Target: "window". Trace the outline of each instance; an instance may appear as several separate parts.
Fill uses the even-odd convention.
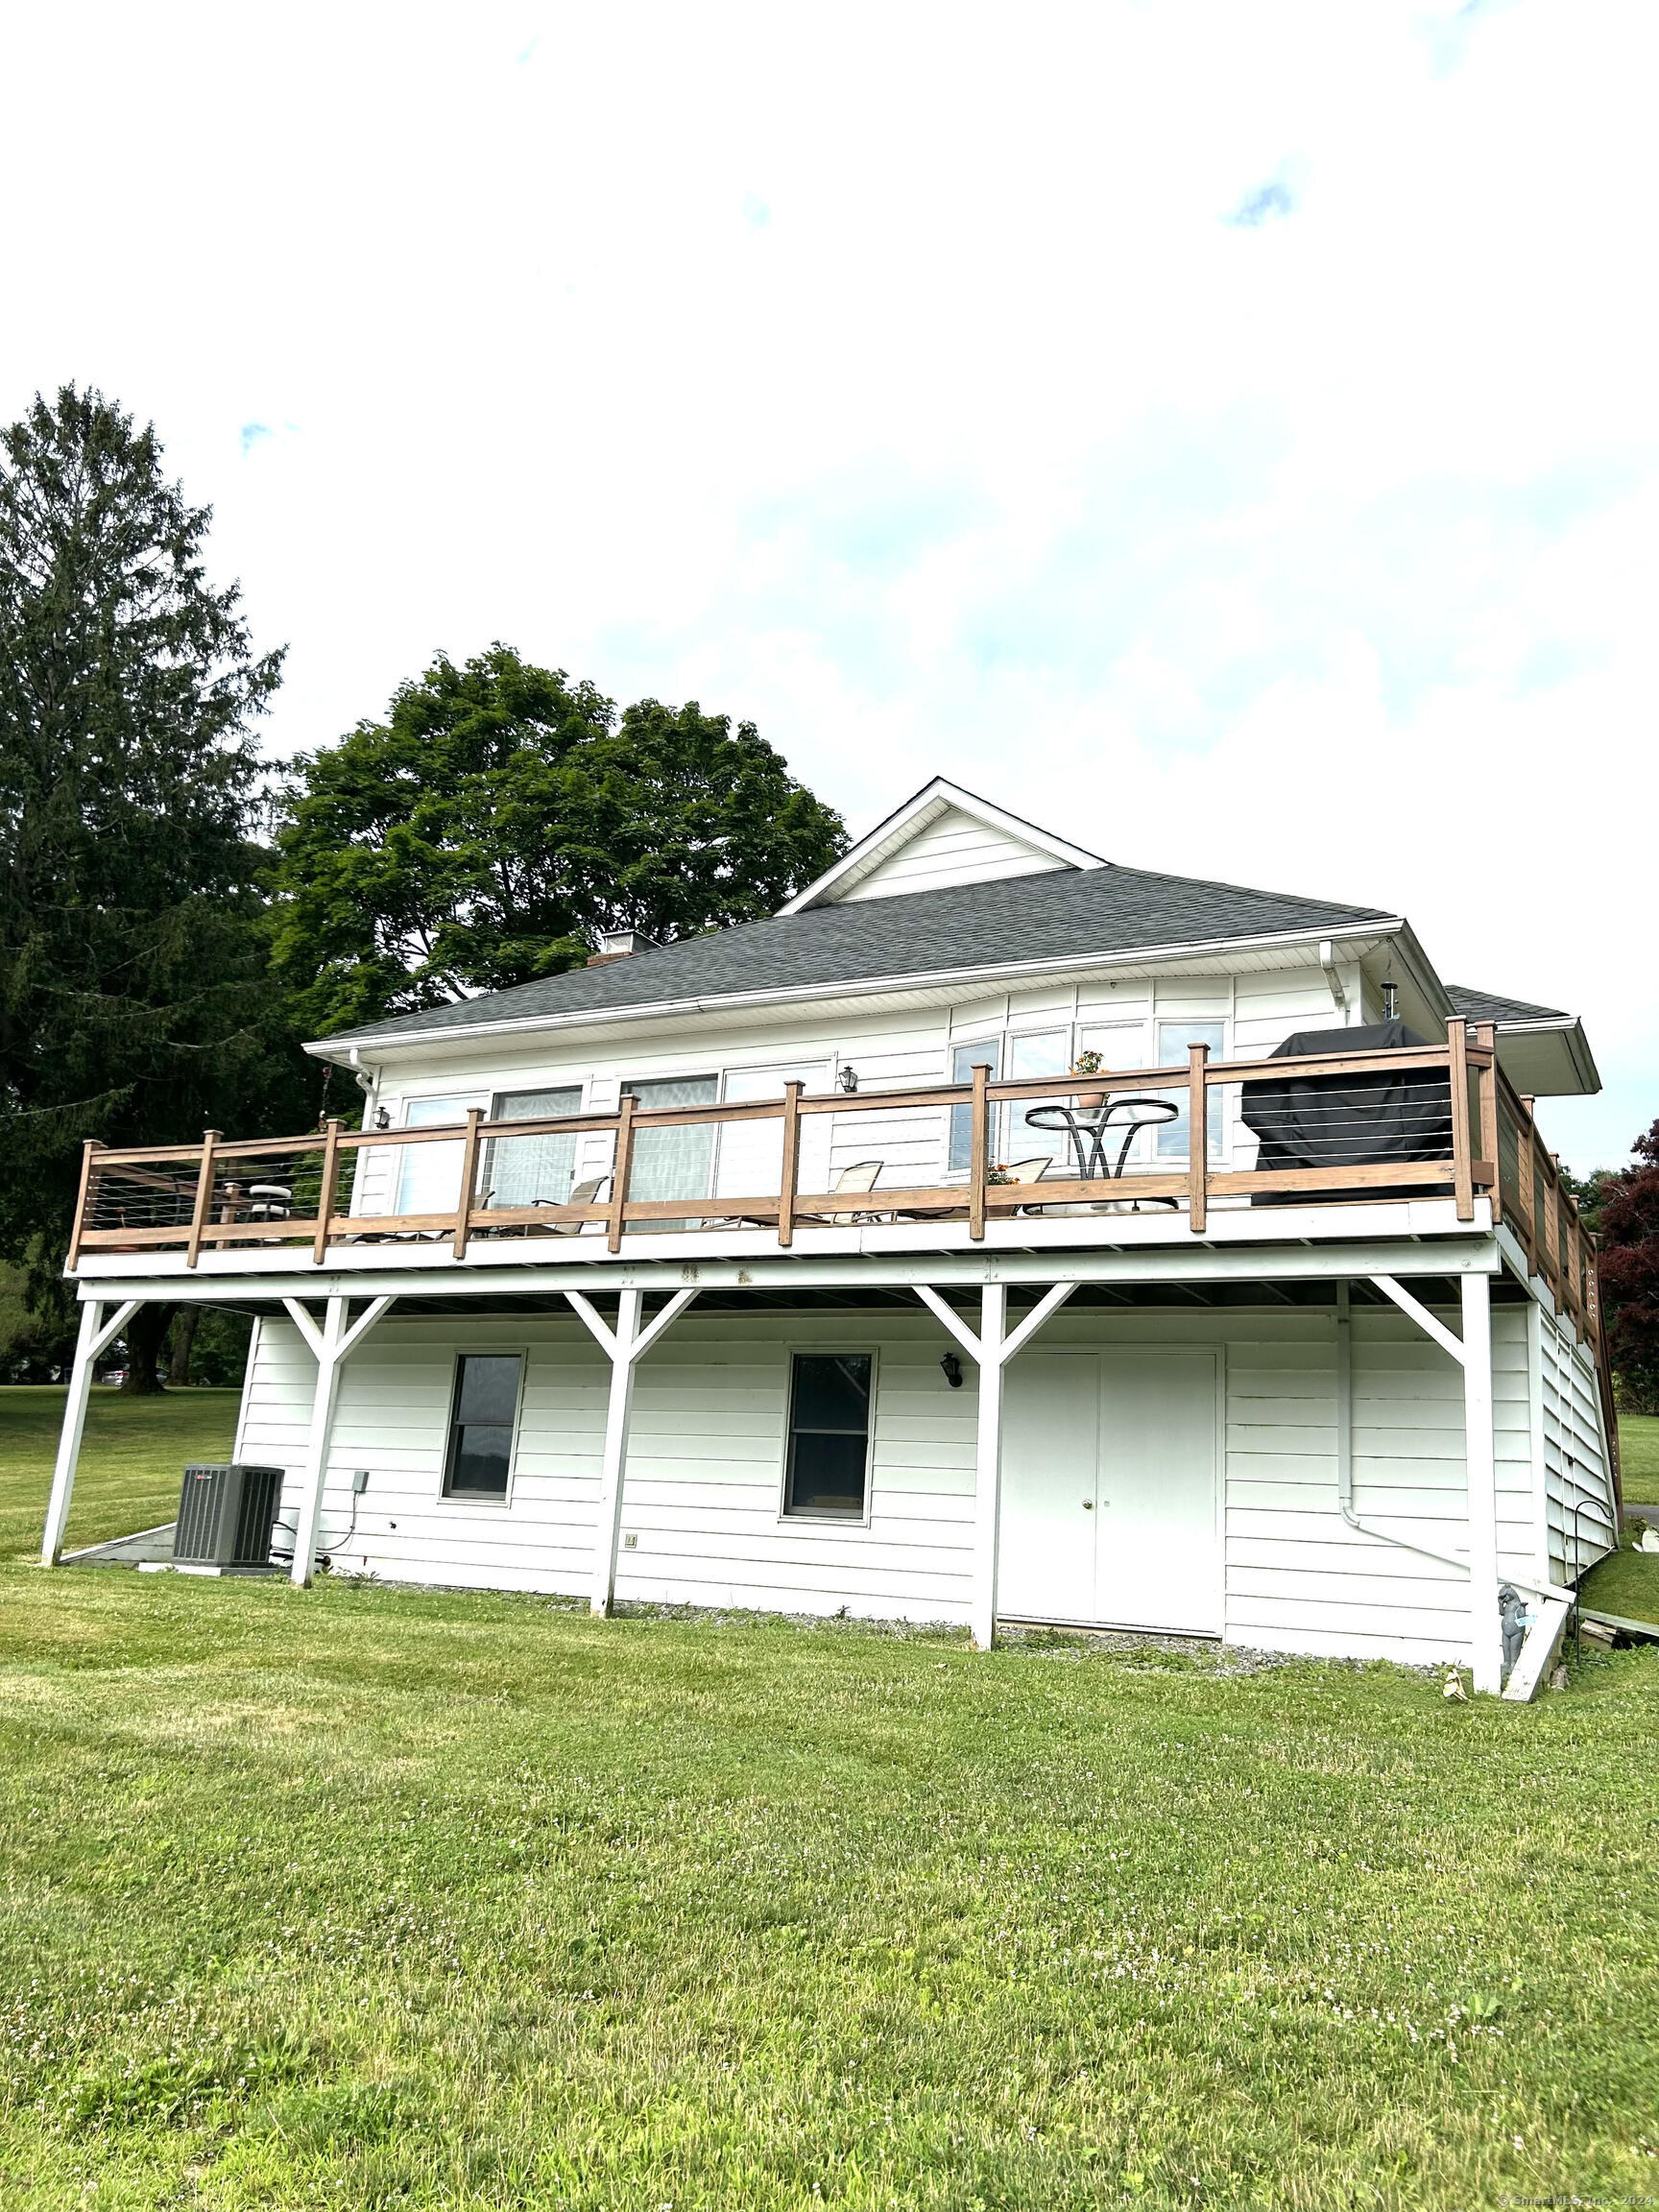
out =
[[[399,1214],[452,1214],[459,1203],[459,1189],[464,1151],[461,1141],[452,1143],[431,1142],[400,1148],[396,1212]],[[404,1107],[404,1127],[413,1128],[465,1124],[469,1108],[484,1102],[474,1096],[409,1100]]]
[[[1026,1121],[1027,1113],[1070,1100],[1024,1098],[1009,1101],[1003,1109],[1004,1126],[998,1148],[998,1156],[1009,1163],[1045,1157],[1064,1162],[1070,1160],[1070,1148],[1065,1129],[1035,1126]],[[1067,1074],[1070,1067],[1070,1030],[1063,1030],[1013,1036],[1009,1042],[1009,1077],[1014,1078]]]
[[[1169,1067],[1186,1062],[1190,1045],[1208,1045],[1212,1060],[1221,1057],[1224,1049],[1225,1024],[1219,1021],[1182,1022],[1162,1020],[1158,1024],[1159,1066]],[[1157,1149],[1160,1156],[1189,1157],[1190,1107],[1186,1094],[1162,1093],[1180,1106],[1176,1119],[1164,1124],[1157,1133]],[[1219,1088],[1210,1091],[1207,1102],[1207,1148],[1210,1159],[1219,1157],[1222,1149],[1221,1097]]]
[[[704,1123],[642,1129],[636,1133],[628,1196],[639,1201],[708,1197],[711,1190],[716,1124]],[[640,1111],[710,1105],[717,1101],[718,1084],[714,1076],[623,1082],[622,1091],[633,1095]],[[649,1225],[658,1232],[692,1227],[695,1222],[658,1218]]]
[[[720,1128],[715,1190],[720,1196],[768,1195],[780,1190],[782,1155],[782,1126],[780,1118],[727,1123]],[[729,1104],[781,1099],[787,1081],[800,1081],[805,1093],[824,1096],[830,1087],[829,1063],[817,1062],[769,1068],[727,1070],[722,1094]],[[810,1193],[830,1189],[831,1138],[835,1118],[829,1116],[807,1116],[801,1123],[797,1189]]]
[[[577,1139],[575,1134],[501,1139],[491,1142],[482,1179],[493,1208],[512,1208],[567,1201],[574,1177]],[[548,1119],[582,1112],[582,1091],[577,1087],[498,1094],[491,1106],[492,1120]]]
[[[462,1355],[458,1360],[445,1471],[444,1495],[449,1498],[504,1500],[507,1493],[522,1361],[522,1355]]]
[[[870,1448],[870,1421],[875,1361],[872,1354],[797,1354],[793,1356],[784,1494],[784,1513],[861,1518],[865,1513]]]
[[[1001,1062],[1001,1039],[994,1036],[973,1043],[954,1046],[952,1053],[952,1083],[971,1082],[974,1065],[989,1065],[992,1080],[999,1078]],[[971,1165],[972,1140],[972,1106],[960,1105],[950,1108],[950,1119],[948,1166],[950,1171],[967,1170]]]

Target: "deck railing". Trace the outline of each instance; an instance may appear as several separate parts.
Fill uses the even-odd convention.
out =
[[[762,1225],[787,1249],[800,1227],[894,1218],[965,1220],[974,1241],[988,1223],[1030,1213],[1151,1205],[1179,1214],[1189,1234],[1203,1234],[1213,1206],[1347,1201],[1406,1193],[1452,1195],[1458,1219],[1473,1219],[1477,1192],[1486,1192],[1558,1301],[1589,1334],[1597,1333],[1593,1249],[1529,1112],[1497,1069],[1492,1027],[1453,1021],[1444,1046],[1317,1058],[1214,1062],[1195,1045],[1185,1066],[1002,1080],[977,1066],[969,1083],[809,1096],[793,1081],[779,1099],[644,1110],[626,1094],[616,1111],[493,1123],[475,1109],[461,1125],[352,1132],[335,1120],[309,1136],[230,1142],[209,1130],[199,1144],[117,1150],[87,1142],[70,1253],[72,1269],[84,1251],[183,1250],[192,1267],[204,1249],[308,1244],[317,1264],[340,1242],[445,1239],[459,1259],[478,1238],[601,1234],[614,1252],[628,1234]],[[1357,1076],[1416,1076],[1415,1097],[1443,1077],[1436,1125],[1448,1134],[1432,1158],[1286,1168],[1234,1168],[1215,1156],[1216,1094],[1225,1119],[1253,1086]],[[1119,1182],[1081,1176],[1057,1160],[1039,1183],[1002,1181],[996,1134],[1025,1107],[1092,1094],[1161,1096],[1180,1112],[1172,1129],[1182,1156],[1165,1163],[1155,1136]],[[770,1123],[763,1189],[638,1194],[640,1149],[660,1131]],[[809,1142],[817,1118],[875,1119],[893,1150],[938,1155],[941,1113],[966,1126],[965,1169],[927,1181],[896,1166],[891,1182],[869,1190],[802,1188],[804,1151],[828,1182],[828,1143]],[[486,1185],[495,1146],[529,1138],[596,1140],[606,1158],[585,1199],[503,1205]],[[444,1179],[454,1199],[430,1212],[352,1211],[358,1178],[373,1172],[376,1153],[448,1145]],[[1348,1105],[1340,1133],[1362,1131],[1363,1110]]]

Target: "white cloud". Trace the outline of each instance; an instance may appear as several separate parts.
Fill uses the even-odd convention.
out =
[[[1658,160],[1647,111],[1656,36],[1646,14],[1595,0],[1386,10],[1106,4],[1010,13],[986,7],[292,8],[277,15],[181,6],[12,14],[0,47],[11,82],[76,95],[15,103],[0,163],[12,221],[0,416],[63,376],[95,380],[158,426],[264,640],[293,644],[272,742],[287,750],[337,735],[442,646],[461,654],[501,636],[627,698],[650,690],[747,715],[860,825],[940,768],[1125,860],[1407,908],[1446,974],[1585,1012],[1609,1095],[1550,1110],[1550,1128],[1576,1165],[1616,1159],[1659,1105],[1644,847],[1652,840],[1656,484],[1647,236]],[[1275,183],[1292,205],[1231,223]]]

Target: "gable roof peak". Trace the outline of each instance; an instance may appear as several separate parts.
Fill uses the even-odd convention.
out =
[[[838,903],[852,896],[880,896],[874,892],[859,893],[859,886],[950,814],[961,814],[1013,850],[1022,848],[1030,856],[1031,869],[1096,870],[1111,865],[1102,858],[937,775],[843,854],[830,869],[778,911],[786,916],[816,906]],[[902,888],[918,890],[928,886],[919,881]]]

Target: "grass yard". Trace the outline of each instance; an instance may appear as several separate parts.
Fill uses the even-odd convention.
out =
[[[1626,1497],[1639,1503],[1659,1505],[1659,1416],[1638,1416],[1625,1414],[1620,1417],[1619,1426],[1623,1487]]]
[[[206,2212],[415,2206],[698,2212],[1213,2205],[1475,2207],[1526,2197],[1659,2194],[1659,1651],[1592,1658],[1537,1707],[1446,1703],[1435,1684],[1392,1669],[1303,1664],[1238,1673],[1151,1651],[1107,1653],[1065,1640],[976,1657],[953,1637],[651,1618],[601,1623],[548,1601],[323,1582],[316,1588],[0,1567],[0,2204]],[[0,1486],[36,1499],[38,1468],[13,1456]]]
[[[147,1399],[127,1399],[115,1388],[95,1387],[91,1394],[80,1468],[66,1542],[73,1550],[173,1520],[176,1513],[183,1465],[192,1460],[223,1460],[231,1450],[240,1393],[230,1389],[191,1389]],[[65,1396],[62,1387],[0,1385],[0,1561],[37,1557]]]

